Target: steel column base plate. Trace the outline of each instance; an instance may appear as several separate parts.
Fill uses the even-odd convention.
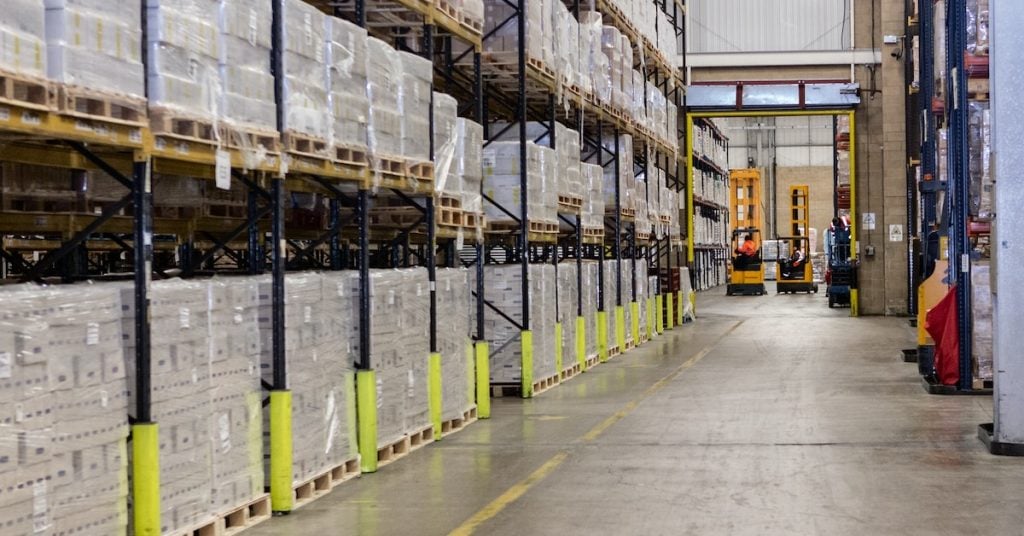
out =
[[[906,363],[918,363],[918,350],[915,348],[911,349],[903,349],[901,353],[902,353],[902,361]]]
[[[1016,456],[1014,457],[1024,456],[1024,444],[1016,443],[1005,443],[994,440],[994,423],[980,424],[978,430],[978,437],[986,446],[991,454],[1002,456]]]
[[[940,384],[934,377],[926,376],[922,378],[922,385],[927,393],[934,395],[950,395],[973,396],[990,396],[993,391],[991,388],[985,388],[966,390],[961,390],[954,386]]]

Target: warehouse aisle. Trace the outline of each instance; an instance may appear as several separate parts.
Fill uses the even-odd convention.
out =
[[[913,337],[904,319],[848,318],[846,310],[829,311],[820,295],[726,298],[717,292],[698,301],[699,320],[530,401],[495,400],[493,419],[476,424],[381,471],[345,485],[287,517],[273,519],[246,534],[307,536],[317,534],[399,535],[484,534],[646,534],[1003,534],[1018,533],[1024,521],[1024,501],[1018,488],[1024,479],[1024,461],[989,456],[974,437],[977,424],[991,417],[991,400],[978,397],[931,398],[922,391],[914,366],[898,361],[899,352]]]

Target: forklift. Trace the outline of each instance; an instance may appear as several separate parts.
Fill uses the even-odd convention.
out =
[[[729,267],[729,281],[727,285],[727,296],[740,295],[765,295],[765,269],[762,257],[761,245],[760,188],[761,174],[758,169],[737,169],[730,171],[730,215],[732,232],[731,237],[732,261]]]
[[[827,286],[828,308],[851,306],[852,289],[857,288],[857,262],[851,258],[851,231],[849,221],[844,217],[835,217],[828,233],[829,244],[828,257],[828,268],[825,277]]]
[[[754,228],[733,229],[731,242],[733,253],[729,281],[727,285],[727,296],[742,295],[766,295],[764,282],[765,278],[765,272],[760,245],[760,231]],[[747,240],[753,242],[754,255],[747,255],[741,252],[741,248]]]
[[[795,185],[790,187],[791,211],[791,223],[790,227],[791,237],[778,237],[788,243],[791,254],[789,258],[780,260],[777,281],[777,293],[796,293],[800,292],[813,293],[818,293],[818,285],[814,280],[812,265],[808,256],[810,249],[810,240],[806,235],[809,224],[809,187],[805,185]]]

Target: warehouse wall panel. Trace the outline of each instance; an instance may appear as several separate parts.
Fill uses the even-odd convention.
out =
[[[851,42],[850,0],[762,0],[755,2],[747,0],[694,0],[690,5],[691,12],[689,52],[694,53],[848,50]]]

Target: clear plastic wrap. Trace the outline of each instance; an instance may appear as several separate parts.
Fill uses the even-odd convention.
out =
[[[399,105],[402,80],[402,63],[398,52],[388,44],[374,37],[367,37],[367,84],[366,88],[370,103],[369,122],[367,132],[368,143],[372,158],[399,158],[402,153],[402,124]]]
[[[12,0],[5,4],[5,16],[0,21],[0,70],[21,75],[43,77],[47,76],[45,44],[46,35],[43,0]]]
[[[222,121],[229,127],[235,126],[277,132],[276,106],[274,92],[274,78],[271,72],[270,60],[271,46],[271,0],[221,0],[220,28],[222,41],[220,61],[221,84],[223,89]]]
[[[437,316],[445,321],[438,323],[438,348],[442,361],[442,420],[446,421],[462,417],[464,412],[475,406],[475,366],[471,350],[467,354],[467,348],[472,345],[470,319],[472,297],[470,292],[468,270],[461,268],[437,269],[436,276],[437,300]]]
[[[293,442],[292,484],[302,483],[355,457],[354,424],[355,400],[353,362],[357,325],[354,303],[358,300],[358,274],[346,272],[331,272],[326,275],[315,273],[287,274],[285,284],[285,338],[289,388],[292,393],[292,436],[300,439]],[[261,277],[259,281],[261,368],[264,381],[272,382],[272,285],[269,277]],[[268,423],[269,413],[264,411],[265,430],[269,430]],[[269,444],[269,435],[265,435],[265,444]]]
[[[596,314],[598,307],[598,261],[584,261],[582,265],[583,275],[582,279],[583,283],[581,289],[583,304],[583,314],[585,322],[586,357],[590,359],[598,355]]]
[[[602,26],[601,50],[607,60],[609,77],[610,91],[609,89],[610,102],[614,107],[624,108],[625,100],[622,84],[623,76],[622,45],[622,36],[618,29],[612,26]]]
[[[583,189],[586,193],[581,220],[582,225],[586,228],[603,230],[605,209],[604,186],[604,170],[596,164],[582,163],[581,170]]]
[[[619,293],[616,276],[618,268],[616,260],[605,260],[603,268],[603,282],[604,309],[606,312],[606,334],[608,339],[607,343],[608,349],[617,345],[615,326],[616,308],[619,303],[618,299]],[[629,300],[622,300],[622,305],[627,305]],[[629,280],[623,280],[623,289]]]
[[[589,53],[589,70],[594,96],[603,104],[610,103],[612,98],[612,76],[610,64],[602,46],[603,37],[602,14],[592,11],[585,11],[580,13],[580,30],[589,34],[589,40],[591,47]]]
[[[519,46],[518,25],[514,16],[515,12],[514,6],[503,0],[484,0],[484,16],[485,22],[483,33],[492,35],[484,41],[484,49],[497,64],[514,63]],[[549,25],[551,21],[551,0],[523,0],[526,27],[524,48],[527,57],[545,62],[551,53],[550,40],[546,40],[545,19]]]
[[[991,286],[991,271],[989,261],[974,262],[971,269],[972,301],[972,342],[971,346],[972,362],[974,377],[980,380],[993,380],[993,374],[994,298]]]
[[[332,112],[333,124],[332,137],[335,145],[348,148],[363,149],[367,148],[367,133],[370,111],[370,103],[367,92],[367,34],[366,30],[340,18],[328,17],[329,27],[327,49],[327,59],[330,108]]]
[[[629,39],[626,35],[621,35],[619,49],[620,64],[618,70],[618,75],[620,78],[619,85],[622,91],[619,106],[629,114],[633,101],[632,103],[634,85],[633,76],[634,58],[632,45]]]
[[[635,183],[633,164],[633,144],[631,135],[621,134],[618,140],[619,162],[619,183],[620,209],[627,211],[636,210]],[[615,167],[611,166],[604,168],[604,194],[606,211],[614,212],[616,201]],[[609,151],[614,151],[616,142],[614,136],[606,136],[604,144]]]
[[[213,453],[211,432],[212,400],[209,288],[207,283],[197,281],[165,280],[152,283],[150,290],[151,368],[151,411],[153,420],[159,423],[160,461],[161,474],[175,476],[160,481],[162,532],[170,532],[203,522],[212,516],[213,486]],[[121,287],[125,355],[134,355],[136,341],[134,329],[135,316],[133,287],[129,284]],[[136,393],[134,360],[127,360],[130,395],[130,409],[134,409]]]
[[[460,11],[463,20],[479,23],[480,27],[483,27],[485,14],[484,1],[482,0],[456,0],[457,9]]]
[[[585,95],[590,94],[593,90],[593,83],[591,71],[591,52],[593,47],[594,35],[590,28],[583,23],[582,17],[576,24],[576,29],[578,33],[578,52],[576,72],[577,72],[577,83],[581,91]]]
[[[127,474],[128,398],[122,344],[120,298],[111,285],[82,285],[54,288],[19,285],[0,290],[0,407],[5,408],[0,423],[0,521],[4,534],[125,534],[128,525],[124,510],[127,497]]]
[[[483,168],[481,163],[483,148],[483,128],[480,124],[466,118],[458,118],[456,122],[457,138],[455,156],[452,173],[460,177],[462,188],[462,206],[464,211],[480,213],[483,209],[481,192],[483,177]]]
[[[579,290],[577,275],[577,268],[575,260],[560,262],[557,268],[557,296],[558,308],[556,317],[562,328],[562,339],[556,342],[562,347],[562,371],[571,369],[576,363],[576,323],[578,308],[577,298]]]
[[[147,4],[146,15],[148,53],[146,66],[150,105],[163,110],[168,110],[176,116],[217,119],[223,98],[223,93],[219,69],[221,40],[218,26],[221,4],[215,0],[177,0],[172,2],[165,0],[158,3]]]
[[[993,216],[993,205],[994,183],[991,171],[991,120],[989,103],[980,101],[970,101],[969,106],[968,138],[970,155],[969,162],[969,190],[970,194],[969,205],[970,214],[980,220],[991,220]]]
[[[459,143],[457,123],[458,104],[455,98],[443,93],[434,92],[433,105],[433,123],[435,175],[435,193],[453,198],[460,199],[462,188],[461,177],[455,170],[456,147]]]
[[[283,107],[283,131],[326,141],[333,135],[333,121],[329,115],[328,88],[325,73],[327,69],[325,56],[328,25],[328,17],[317,8],[301,0],[284,0],[284,30],[282,38],[285,45],[283,54],[284,82]]]
[[[137,98],[145,97],[144,68],[142,62],[141,2],[111,2],[100,0],[45,0],[45,17],[47,64],[48,77],[53,80],[71,86]]]
[[[405,158],[417,161],[431,161],[430,146],[430,120],[431,90],[433,78],[433,65],[431,61],[418,55],[402,51],[399,55],[402,73],[401,78],[399,108],[401,124],[401,153]]]
[[[383,446],[393,443],[408,433],[419,431],[430,425],[427,391],[427,366],[429,354],[429,284],[425,268],[396,270],[373,270],[370,274],[370,302],[372,318],[388,320],[372,322],[370,335],[371,358],[377,377],[378,445]],[[358,287],[353,285],[351,309],[357,312]],[[358,356],[358,338],[352,346]]]
[[[554,285],[556,284],[553,265],[548,264],[540,265],[534,264],[529,266],[530,326],[533,338],[534,367],[533,376],[535,381],[555,375],[554,345],[555,299]],[[519,383],[522,377],[521,334],[518,328],[487,307],[485,311],[485,331],[491,350],[491,383]],[[485,269],[484,283],[487,299],[516,322],[522,322],[522,278],[521,267],[517,265],[487,265]],[[475,285],[475,276],[471,281],[471,286]]]
[[[483,192],[517,218],[521,216],[520,205],[521,186],[520,177],[520,146],[518,142],[493,142],[482,151],[482,163],[484,172],[483,185]],[[554,153],[552,149],[527,142],[526,154],[527,158],[527,179],[528,189],[526,193],[528,216],[529,221],[556,222],[557,200],[554,190]],[[506,213],[489,202],[484,208],[487,219],[494,221],[511,221]]]

